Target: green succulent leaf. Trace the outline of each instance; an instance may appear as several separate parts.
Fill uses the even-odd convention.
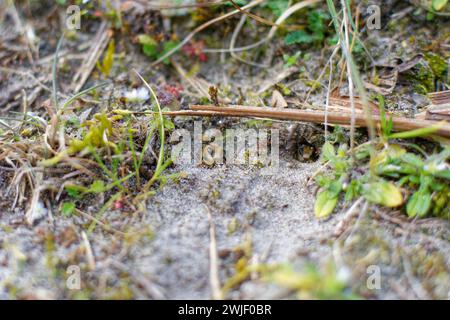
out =
[[[336,155],[334,146],[329,142],[327,142],[323,145],[322,150],[322,156],[324,161],[328,161],[332,159]]]
[[[395,207],[400,206],[403,202],[403,197],[399,189],[393,184],[389,182],[382,181],[364,184],[362,191],[363,195],[368,201],[388,207]]]
[[[446,179],[449,179],[450,181],[450,169],[445,170],[439,171],[435,173],[435,176]]]
[[[61,206],[61,213],[65,216],[67,217],[71,215],[75,209],[75,203],[71,202],[64,202]]]
[[[409,217],[416,217],[414,216],[424,217],[428,212],[431,206],[431,194],[427,191],[422,191],[420,190],[416,192],[409,198],[406,208],[407,213]]]
[[[103,181],[101,180],[97,180],[93,182],[89,190],[89,192],[96,193],[101,193],[101,192],[105,191],[105,186]]]
[[[337,204],[338,198],[334,193],[330,193],[330,192],[326,190],[318,194],[315,204],[315,214],[317,218],[324,218],[330,215],[333,211]]]
[[[144,54],[151,58],[156,58],[158,55],[158,44],[156,40],[155,40],[151,37],[147,35],[140,35],[139,37],[138,35],[138,40],[142,47]]]
[[[406,153],[401,156],[401,160],[406,163],[411,165],[417,168],[421,168],[424,166],[424,162],[417,156],[411,153]]]
[[[449,0],[433,0],[432,2],[432,6],[434,10],[439,11],[443,9],[446,5],[448,1]]]

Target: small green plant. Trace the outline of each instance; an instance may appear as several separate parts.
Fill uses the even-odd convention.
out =
[[[60,210],[63,216],[67,217],[71,215],[74,211],[76,206],[74,202],[63,202]]]
[[[109,44],[104,58],[102,62],[98,61],[97,63],[97,67],[101,73],[102,73],[105,78],[108,78],[110,74],[114,61],[115,46],[115,42],[113,38]]]
[[[405,149],[398,147],[395,153],[392,155],[378,157],[376,167],[376,173],[383,176],[398,180],[398,185],[406,188],[411,195],[408,200],[406,206],[406,213],[411,217],[419,216],[424,217],[428,215],[450,218],[448,203],[450,199],[449,181],[450,179],[450,168],[446,162],[450,157],[450,147],[445,148],[441,152],[431,156],[423,158],[415,154],[406,151]]]
[[[450,147],[446,148],[438,154],[424,158],[410,152],[397,144],[381,143],[382,149],[377,152],[375,157],[369,159],[368,144],[356,150],[355,158],[349,155],[345,143],[336,150],[330,142],[326,142],[322,151],[322,160],[332,169],[328,172],[316,175],[316,182],[321,188],[315,203],[315,213],[318,218],[323,218],[329,216],[337,205],[340,195],[344,194],[345,201],[350,201],[360,196],[373,203],[388,207],[398,207],[406,203],[406,213],[411,217],[424,217],[428,215],[436,216],[449,217],[449,210],[446,205],[450,198],[448,183],[450,179],[450,170],[447,162],[450,156]],[[407,195],[405,202],[403,194]]]
[[[318,268],[311,264],[306,265],[302,271],[296,271],[291,265],[287,264],[268,266],[263,266],[261,273],[265,282],[272,283],[290,290],[294,291],[298,299],[358,299],[358,297],[349,290],[345,281],[339,277],[336,268],[332,263],[328,263],[323,270],[319,270]]]
[[[284,65],[285,68],[291,67],[291,66],[295,65],[300,57],[301,53],[302,52],[298,51],[293,55],[289,55],[287,54],[283,55]]]
[[[232,251],[239,257],[234,265],[234,274],[225,281],[222,290],[224,297],[231,290],[237,287],[249,279],[251,274],[257,274],[263,282],[279,286],[288,289],[295,294],[298,299],[353,299],[358,298],[349,290],[346,279],[340,278],[334,264],[328,263],[322,268],[318,268],[311,264],[308,264],[300,271],[295,270],[291,264],[252,264],[253,244],[250,236],[247,236],[244,242],[235,247]]]
[[[448,0],[432,0],[432,1],[431,5],[433,10],[438,11],[440,11],[445,8],[448,2]]]
[[[317,10],[309,12],[307,19],[307,31],[303,30],[299,30],[288,33],[285,39],[285,43],[288,45],[305,43],[322,42],[325,38],[327,27],[327,22],[330,18],[329,14],[322,10]]]
[[[152,37],[148,35],[138,35],[138,40],[142,47],[143,53],[147,56],[155,60],[156,60],[163,56],[177,46],[180,42],[173,40],[166,41],[162,44],[158,42]],[[162,61],[167,64],[170,63],[168,59]]]
[[[347,145],[343,144],[336,150],[330,142],[326,142],[323,147],[322,154],[322,160],[328,164],[331,168],[331,172],[318,175],[316,178],[316,182],[322,189],[317,196],[315,207],[315,213],[318,218],[324,218],[330,215],[336,206],[341,193],[345,193],[345,200],[350,201],[359,196],[363,196],[370,202],[389,207],[396,207],[402,204],[403,198],[399,189],[392,183],[371,175],[369,172],[363,174],[359,173],[354,174],[352,170],[359,166],[364,167],[362,163],[355,162],[355,158],[350,156],[347,149]],[[366,149],[356,154],[356,159],[364,160],[369,154]]]
[[[279,16],[285,11],[288,9],[290,1],[288,0],[268,0],[265,5],[270,10],[271,10],[274,15],[278,17]]]

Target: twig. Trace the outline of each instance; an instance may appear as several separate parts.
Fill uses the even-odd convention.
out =
[[[200,8],[207,7],[222,4],[229,1],[230,0],[220,0],[205,2],[200,2],[192,4],[186,3],[188,4],[177,4],[173,5],[155,4],[151,3],[150,4],[148,0],[136,0],[131,2],[139,3],[139,5],[142,5],[145,9],[154,10],[170,10],[179,9]]]
[[[115,233],[122,236],[126,236],[128,234],[126,233],[113,228],[106,224],[102,222],[98,219],[91,215],[78,209],[75,209],[76,212],[86,218],[94,222],[99,225],[105,230],[112,233]]]
[[[192,105],[190,109],[197,112],[182,111],[174,112],[166,112],[165,115],[172,116],[182,115],[195,116],[218,116],[241,117],[262,117],[283,120],[319,123],[325,123],[325,111],[314,111],[290,109],[278,109],[263,107],[239,106],[219,107],[211,105]],[[392,117],[394,131],[406,131],[434,126],[439,126],[434,134],[441,137],[450,138],[450,126],[446,121],[439,122],[424,120],[413,119],[402,117]],[[344,112],[329,112],[327,118],[329,124],[340,125],[350,125],[352,114]],[[367,127],[367,121],[365,115],[356,113],[354,117],[356,126]],[[380,115],[372,115],[372,120],[379,125],[381,121]]]
[[[95,260],[90,243],[88,239],[87,235],[85,231],[82,231],[82,237],[84,244],[87,262],[88,262],[89,270],[95,270],[96,266]]]
[[[107,30],[107,26],[106,22],[103,22],[99,29],[99,30],[92,41],[92,45],[88,52],[86,53],[86,57],[83,62],[79,70],[75,75],[73,79],[72,86],[74,94],[78,93],[84,85],[94,68],[98,60],[108,44],[111,37],[112,37],[112,33]]]
[[[176,70],[184,80],[190,84],[201,96],[204,96],[209,97],[208,90],[202,87],[202,86],[197,79],[193,79],[193,77],[190,77],[187,73],[182,67],[182,66],[173,59],[170,59],[170,61]]]
[[[119,261],[115,260],[111,260],[111,264],[122,272],[126,272],[129,276],[136,284],[139,287],[143,288],[150,297],[154,299],[162,300],[167,298],[164,291],[164,288],[155,283],[150,279],[148,279],[145,275],[140,272],[136,270],[132,270],[123,263]]]
[[[271,28],[267,36],[264,38],[252,44],[237,48],[233,48],[232,52],[236,52],[245,51],[255,48],[271,40],[275,36],[276,32],[281,24],[289,17],[296,12],[308,6],[313,5],[320,2],[320,0],[306,0],[295,4],[290,7],[279,17]],[[203,52],[207,53],[230,52],[230,48],[222,49],[204,49]],[[246,7],[242,7],[243,10]]]
[[[215,228],[211,213],[208,207],[204,205],[207,213],[210,226],[209,230],[210,234],[210,247],[209,251],[210,257],[210,280],[212,295],[213,300],[222,300],[223,296],[222,291],[220,285],[219,273],[218,262],[218,255],[217,250],[216,239]]]
[[[352,117],[351,117],[350,140],[350,149],[353,151],[354,147],[355,122],[355,109],[354,96],[353,89],[354,91],[353,80],[353,76],[351,68],[351,59],[348,57],[351,53],[349,46],[349,23],[348,19],[347,12],[344,0],[341,0],[343,10],[344,26],[344,31],[345,38],[343,44],[343,48],[348,52],[346,61],[347,68],[348,82],[348,88],[349,92],[351,109],[351,113]],[[354,154],[352,151],[352,156]]]

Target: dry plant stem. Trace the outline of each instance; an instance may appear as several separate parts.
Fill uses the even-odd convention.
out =
[[[246,15],[243,15],[240,20],[233,33],[231,39],[230,44],[230,48],[229,50],[232,57],[237,60],[249,65],[262,68],[268,67],[270,66],[258,64],[250,61],[248,61],[240,57],[234,50],[236,41],[239,34],[246,21],[247,17]]]
[[[217,300],[222,300],[223,296],[220,284],[219,273],[219,268],[217,248],[215,227],[210,210],[206,205],[204,205],[207,213],[210,226],[209,230],[210,234],[210,246],[209,250],[210,258],[210,282],[212,294],[212,299]]]
[[[173,59],[170,59],[170,61],[176,70],[185,81],[189,83],[201,96],[205,96],[208,97],[209,95],[207,88],[205,88],[197,81],[188,75],[186,71],[182,68],[182,66]]]
[[[248,11],[243,9],[237,4],[232,0],[228,0],[232,5],[244,15],[245,15],[259,22],[267,25],[280,27],[280,25],[278,25],[268,20],[251,13]]]
[[[88,239],[88,237],[85,231],[82,231],[82,237],[85,249],[86,257],[88,264],[89,270],[91,271],[95,270],[96,266],[95,259],[93,253],[92,248]]]
[[[234,106],[226,107],[219,107],[211,105],[191,105],[191,111],[187,110],[172,112],[166,112],[165,115],[170,116],[219,116],[242,117],[258,117],[282,120],[306,122],[319,123],[325,123],[325,111],[313,111],[289,109],[278,110],[273,108],[263,107]],[[393,130],[398,131],[406,131],[428,127],[437,125],[438,123],[434,121],[412,119],[401,117],[393,117]],[[329,112],[327,117],[329,124],[340,125],[351,125],[351,113]],[[450,138],[450,125],[445,122],[440,122],[440,126],[434,134],[441,137]],[[354,120],[356,126],[367,127],[367,121],[364,114],[355,114]],[[379,115],[372,115],[372,119],[375,123],[380,124],[381,120]]]
[[[354,146],[355,122],[355,109],[354,96],[353,89],[354,89],[352,72],[351,70],[350,59],[347,58],[346,60],[348,80],[349,92],[351,108],[351,117],[350,140],[350,148],[353,152]],[[344,45],[345,50],[347,50],[349,56],[351,53],[349,43],[349,34],[348,30],[349,28],[349,24],[346,7],[345,0],[341,0],[343,10],[345,38]]]
[[[98,219],[93,216],[78,209],[75,209],[76,212],[80,215],[94,222],[104,229],[106,231],[117,234],[122,236],[126,236],[127,235],[126,233],[115,229],[104,223]]]
[[[222,4],[229,1],[230,0],[219,0],[215,1],[203,2],[192,4],[169,5],[166,5],[154,4],[147,0],[137,0],[131,2],[133,2],[139,3],[139,4],[145,7],[145,9],[152,10],[161,10],[182,9],[197,8],[208,7],[216,5]]]
[[[233,48],[232,52],[237,52],[246,51],[257,47],[271,40],[274,36],[280,25],[289,17],[296,12],[308,6],[313,5],[321,1],[319,0],[307,0],[295,4],[287,9],[276,21],[269,31],[268,35],[264,38],[252,44],[245,46],[237,48]],[[221,52],[230,52],[230,48],[226,49],[205,49],[204,52],[216,53]]]
[[[73,79],[72,86],[74,94],[78,93],[84,85],[89,77],[101,55],[106,48],[112,35],[112,33],[107,30],[107,23],[103,22],[99,29],[99,30],[92,41],[92,46],[86,54],[85,58],[80,68],[76,74]]]
[[[335,55],[338,52],[339,48],[339,43],[334,50],[332,54],[329,59],[330,72],[328,82],[327,95],[326,99],[325,116],[325,140],[327,140],[328,134],[328,110],[330,105],[331,85],[332,80],[333,76],[333,59]]]

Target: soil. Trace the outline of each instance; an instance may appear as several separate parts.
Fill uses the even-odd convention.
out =
[[[280,130],[280,170],[273,172],[267,167],[228,165],[172,165],[165,174],[184,173],[182,178],[157,188],[145,204],[147,209],[139,214],[112,206],[105,211],[92,234],[88,230],[93,218],[106,201],[108,194],[93,195],[83,203],[82,210],[87,215],[74,214],[67,218],[59,212],[59,204],[49,195],[46,204],[51,211],[32,225],[26,224],[25,213],[31,200],[31,194],[12,210],[14,189],[10,190],[14,173],[4,161],[0,167],[0,299],[209,299],[213,297],[211,286],[211,242],[209,212],[216,232],[219,278],[222,286],[238,273],[241,258],[248,258],[247,264],[274,266],[289,265],[301,275],[313,268],[319,275],[318,293],[300,293],[285,285],[251,274],[224,293],[229,299],[332,298],[350,297],[373,299],[448,299],[450,294],[450,244],[448,240],[449,221],[435,218],[409,219],[400,211],[383,209],[363,202],[340,204],[336,213],[326,220],[318,220],[313,213],[317,187],[312,180],[314,174],[322,165],[318,159],[324,138],[322,125],[280,123],[273,121],[271,125]],[[270,101],[270,95],[261,99],[256,92],[287,69],[282,59],[281,38],[273,41],[264,52],[258,52],[259,63],[270,62],[271,68],[257,68],[234,61],[225,54],[208,54],[208,61],[201,64],[195,77],[204,88],[213,85],[220,87],[220,99],[245,105],[261,105]],[[110,84],[99,91],[91,105],[88,98],[79,106],[92,108],[91,115],[121,98],[130,88],[140,86],[140,82],[131,70],[135,69],[160,91],[167,84],[185,86],[182,95],[172,107],[182,109],[205,98],[170,66],[149,67],[149,58],[144,56],[138,44],[129,37],[117,37],[122,53],[113,69]],[[434,33],[437,42],[449,35],[450,27],[443,17],[437,17],[432,25],[422,17],[410,13],[403,16],[400,23],[369,34],[367,43],[376,62],[384,65],[398,58],[409,60]],[[34,18],[27,17],[24,5],[17,7],[21,16],[34,25],[41,42],[40,62],[31,68],[23,50],[13,51],[18,40],[12,37],[1,45],[0,60],[1,66],[30,72],[47,86],[51,87],[51,61],[59,35],[57,15],[42,9],[39,15],[48,19],[51,32]],[[290,89],[287,100],[291,107],[306,97],[311,88],[308,80],[317,79],[331,52],[329,48],[310,47],[301,66],[303,74],[293,73],[268,88]],[[88,49],[101,20],[92,20],[75,39],[66,40],[60,59],[60,91],[70,97],[72,77]],[[29,75],[3,71],[0,75],[0,104],[3,116],[14,117],[21,107],[21,100],[15,97],[24,89],[31,98],[38,85]],[[387,97],[391,111],[409,115],[420,112],[427,103],[425,96],[415,92],[411,86],[399,81],[396,91]],[[203,120],[203,128],[249,128],[249,120],[213,118]],[[47,116],[45,106],[51,98],[51,93],[41,87],[30,107],[34,113]],[[327,90],[314,90],[307,101],[313,105],[324,104]],[[71,265],[80,269],[81,288],[70,289]],[[380,270],[380,286],[372,289],[368,284],[374,266]],[[173,120],[176,128],[192,128],[193,119],[182,117]],[[188,71],[193,62],[181,53],[173,59]],[[125,105],[115,102],[115,107],[138,111],[149,107],[143,103]],[[407,6],[388,1],[389,14],[401,12]],[[245,35],[243,42],[253,40],[260,30],[252,24],[251,32]],[[83,88],[99,82],[100,73],[95,70]],[[5,20],[0,36],[6,39],[11,26]],[[361,129],[356,133],[358,142],[366,141],[365,131]],[[224,28],[239,22],[236,18],[224,24]],[[343,283],[342,288],[334,290],[331,283]],[[139,17],[139,21],[151,18],[149,13]],[[256,126],[269,128],[259,119]],[[326,89],[328,75],[320,83]]]

